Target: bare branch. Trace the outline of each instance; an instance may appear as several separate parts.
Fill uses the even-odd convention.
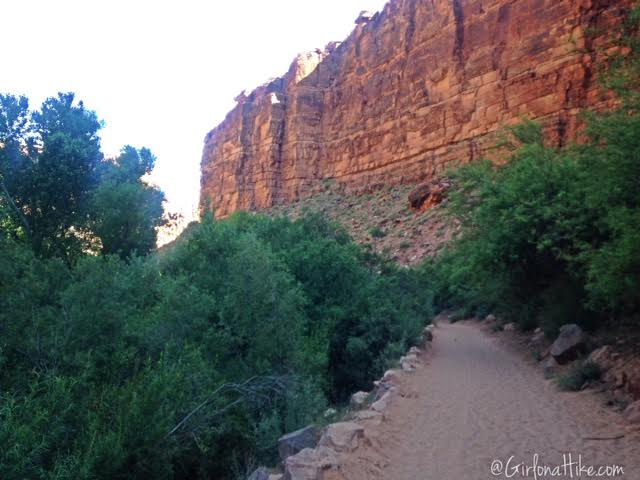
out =
[[[214,417],[222,414],[229,410],[234,406],[244,402],[268,401],[272,399],[274,393],[283,393],[292,383],[293,377],[289,376],[254,376],[243,382],[223,384],[216,389],[202,402],[192,410],[184,417],[164,436],[166,438],[174,434],[181,428],[197,413],[209,404],[216,399],[221,397],[225,392],[229,392],[239,395],[237,398],[224,406],[210,413]]]

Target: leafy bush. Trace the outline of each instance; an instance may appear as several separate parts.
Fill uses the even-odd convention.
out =
[[[356,389],[367,388],[392,357],[406,349],[432,311],[427,281],[416,272],[401,269],[353,244],[343,230],[319,217],[306,217],[296,221],[241,213],[221,222],[208,217],[190,230],[188,237],[160,256],[122,259],[118,256],[83,256],[72,266],[62,260],[38,258],[27,245],[0,235],[0,359],[0,444],[11,446],[0,451],[1,478],[230,478],[253,462],[274,462],[278,437],[315,420],[330,401],[343,401]]]
[[[374,227],[369,230],[369,232],[370,236],[374,238],[382,238],[386,236],[386,232],[382,229],[379,227]]]
[[[621,41],[624,53],[610,59],[608,70],[602,72],[603,85],[615,92],[620,100],[619,107],[610,112],[588,115],[587,143],[559,148],[545,144],[540,125],[526,121],[510,130],[510,138],[499,145],[511,153],[499,167],[487,161],[465,166],[453,174],[455,187],[451,195],[450,214],[462,222],[462,237],[436,261],[427,262],[422,268],[435,279],[437,302],[440,308],[464,309],[467,313],[493,311],[526,329],[541,325],[550,336],[564,323],[578,323],[590,329],[611,316],[634,315],[640,308],[640,200],[636,186],[640,173],[640,115],[638,36],[639,10],[633,10]]]
[[[559,388],[566,391],[579,391],[586,382],[598,380],[601,376],[602,372],[598,364],[588,361],[578,361],[573,364],[567,372],[558,377],[556,381]]]

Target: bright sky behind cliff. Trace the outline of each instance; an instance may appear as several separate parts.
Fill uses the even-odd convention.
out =
[[[250,89],[273,77],[283,75],[296,54],[323,46],[330,41],[344,39],[354,27],[354,21],[361,10],[380,11],[387,0],[185,0],[177,1],[149,0],[103,1],[71,0],[15,0],[2,2],[2,23],[0,39],[3,48],[0,92],[27,95],[33,108],[38,107],[43,99],[60,91],[72,91],[106,123],[102,135],[104,153],[115,155],[124,144],[150,147],[158,158],[154,178],[168,196],[171,208],[187,215],[197,206],[199,187],[199,166],[204,135],[221,121],[234,104],[233,98],[244,89]]]

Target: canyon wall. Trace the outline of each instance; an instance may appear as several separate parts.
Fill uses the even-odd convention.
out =
[[[317,191],[329,179],[347,192],[359,193],[384,185],[421,181],[441,175],[449,166],[475,160],[495,144],[495,132],[525,117],[542,121],[550,141],[560,144],[576,138],[580,125],[580,112],[586,108],[597,108],[607,102],[595,83],[596,58],[623,17],[629,2],[624,0],[391,0],[381,13],[360,15],[353,32],[344,42],[328,44],[327,48],[299,56],[285,75],[237,98],[237,105],[220,125],[206,136],[201,167],[201,208],[214,208],[218,217],[240,210],[253,210],[289,202]]]

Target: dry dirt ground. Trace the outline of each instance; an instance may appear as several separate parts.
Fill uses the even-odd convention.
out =
[[[437,326],[433,348],[423,358],[423,363],[415,373],[404,375],[397,395],[386,411],[384,422],[365,424],[367,441],[351,455],[338,476],[350,480],[378,479],[391,480],[484,480],[494,478],[530,478],[534,479],[607,478],[640,479],[640,448],[639,433],[626,426],[620,415],[606,408],[593,392],[562,393],[536,368],[472,322],[442,323]],[[581,461],[583,467],[591,466],[618,465],[624,468],[624,476],[590,476],[584,469],[580,475],[567,463]],[[534,455],[539,455],[538,466],[552,468],[546,472],[525,469],[534,463]]]

